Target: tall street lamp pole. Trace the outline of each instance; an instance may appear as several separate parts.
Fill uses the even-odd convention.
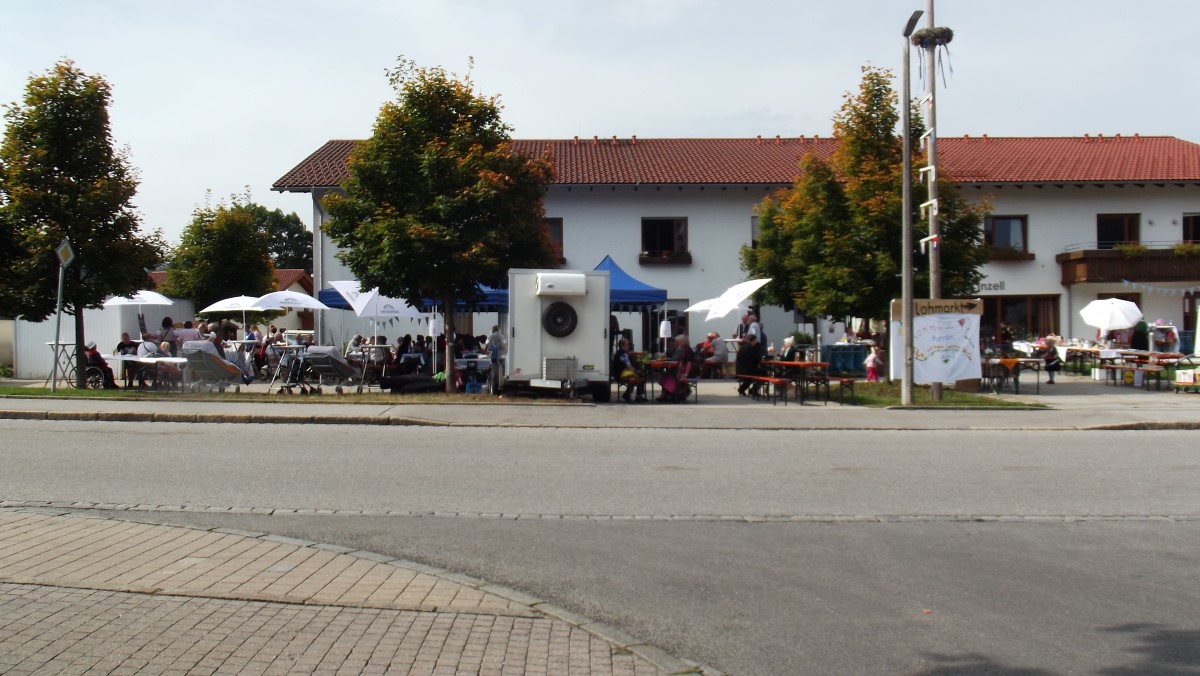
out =
[[[903,51],[902,87],[903,93],[901,102],[903,127],[902,224],[902,292],[903,376],[901,391],[901,405],[910,407],[913,402],[914,375],[913,370],[913,234],[912,211],[912,162],[911,119],[910,38],[923,12],[918,10],[912,14],[903,31],[904,46]]]

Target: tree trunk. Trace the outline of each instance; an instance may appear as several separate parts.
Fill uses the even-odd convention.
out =
[[[76,306],[74,315],[75,335],[75,364],[76,368],[75,379],[75,388],[83,390],[86,386],[86,356],[83,347],[85,341],[84,322],[83,311]]]
[[[455,385],[454,340],[455,336],[454,315],[453,309],[455,300],[451,297],[442,298],[444,320],[443,327],[446,338],[445,345],[445,380],[446,392],[452,394],[457,392]]]

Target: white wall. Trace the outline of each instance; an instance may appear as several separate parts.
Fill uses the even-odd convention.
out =
[[[740,267],[738,251],[751,240],[751,218],[755,206],[777,186],[550,186],[545,201],[546,216],[562,218],[565,268],[590,270],[607,255],[634,277],[654,286],[667,289],[670,307],[682,307],[717,294],[747,277]],[[1032,261],[999,261],[984,265],[980,296],[1058,295],[1063,335],[1085,338],[1089,330],[1078,318],[1078,311],[1100,293],[1131,291],[1120,284],[1079,284],[1064,288],[1055,255],[1071,248],[1095,249],[1097,213],[1139,213],[1142,242],[1178,242],[1182,234],[1181,216],[1185,213],[1200,213],[1200,186],[1126,184],[1122,187],[1100,186],[963,186],[964,195],[971,200],[990,199],[994,215],[1028,215],[1028,247],[1037,257]],[[640,265],[642,217],[687,217],[692,265]],[[1178,325],[1183,316],[1180,297],[1142,291],[1143,311],[1149,320],[1160,318]],[[317,245],[319,285],[327,287],[327,281],[354,278],[335,257],[334,247]],[[763,308],[761,319],[770,339],[777,344],[796,327],[789,312],[773,307]],[[739,319],[732,315],[706,324],[698,316],[690,318],[693,335],[715,330],[728,337]],[[1200,284],[1200,270],[1194,282],[1153,284],[1162,288],[1187,288]],[[328,217],[314,200],[316,231]],[[823,333],[822,342],[842,336],[837,326],[832,334]],[[490,320],[474,332],[489,333]]]
[[[1082,323],[1077,312],[1100,293],[1134,292],[1120,283],[1062,285],[1060,267],[1054,256],[1070,249],[1096,249],[1096,215],[1106,213],[1140,213],[1140,240],[1144,243],[1166,244],[1182,241],[1182,214],[1200,212],[1200,187],[1167,185],[1161,186],[1127,184],[1123,187],[1110,186],[1016,187],[963,187],[964,196],[973,200],[989,197],[994,215],[1028,216],[1028,247],[1036,256],[1035,261],[1004,261],[989,263],[982,268],[984,275],[980,295],[989,296],[1060,295],[1060,329],[1065,337],[1091,338],[1092,329]],[[1182,301],[1180,297],[1142,291],[1142,309],[1149,322],[1161,318],[1177,325],[1182,321]],[[1195,281],[1175,283],[1150,283],[1154,287],[1184,289],[1200,284],[1199,268]],[[1002,283],[1003,290],[994,289]]]
[[[36,380],[49,378],[52,366],[52,352],[48,344],[54,341],[56,323],[53,316],[44,322],[35,323],[17,319],[14,323],[14,369],[16,378]],[[85,310],[84,316],[85,335],[80,342],[94,340],[102,354],[112,354],[123,332],[128,332],[132,337],[138,335],[138,306],[115,306],[107,308]],[[191,301],[176,299],[172,306],[142,305],[141,309],[148,329],[155,331],[159,329],[163,318],[169,316],[180,326],[184,320],[195,316],[194,307]],[[63,314],[61,325],[61,342],[73,342],[75,338],[74,316]]]

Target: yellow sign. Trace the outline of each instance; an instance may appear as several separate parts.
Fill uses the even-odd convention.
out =
[[[55,250],[62,267],[68,267],[74,259],[75,255],[69,239],[65,238]]]

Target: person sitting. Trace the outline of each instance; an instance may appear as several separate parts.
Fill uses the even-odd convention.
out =
[[[618,383],[626,385],[621,398],[628,403],[636,390],[636,403],[647,402],[645,386],[645,377],[637,369],[630,352],[630,341],[623,337],[618,340],[618,349],[613,361],[613,370],[617,375]]]
[[[707,354],[703,355],[703,360],[704,370],[707,370],[710,374],[715,373],[718,378],[723,377],[723,372],[724,366],[728,361],[728,349],[724,340],[720,337],[719,332],[714,331],[708,334],[708,346]]]
[[[218,333],[214,331],[210,333],[210,340],[190,341],[182,346],[184,350],[190,350],[194,349],[202,351],[212,355],[219,359],[230,369],[236,370],[240,373],[245,384],[249,384],[252,378],[244,374],[241,368],[235,363],[230,361],[225,357],[223,344]]]
[[[679,334],[675,339],[674,343],[675,347],[671,354],[671,361],[677,362],[677,368],[673,378],[664,377],[661,383],[663,394],[655,401],[680,403],[685,401],[690,394],[690,374],[696,363],[695,351],[689,344],[687,334]]]
[[[85,346],[85,356],[87,365],[98,369],[102,375],[103,385],[104,389],[118,389],[112,369],[108,366],[106,361],[97,349],[95,341],[88,341]]]
[[[761,364],[764,354],[756,334],[747,334],[741,347],[736,354],[735,363],[735,373],[739,376],[760,376],[764,374]],[[759,396],[760,383],[755,381],[741,380],[738,385],[738,395],[743,396],[749,395],[755,397]]]
[[[195,340],[200,340],[200,332],[196,329],[191,320],[186,320],[183,325],[183,329],[176,329],[176,343],[181,346],[183,343]]]

